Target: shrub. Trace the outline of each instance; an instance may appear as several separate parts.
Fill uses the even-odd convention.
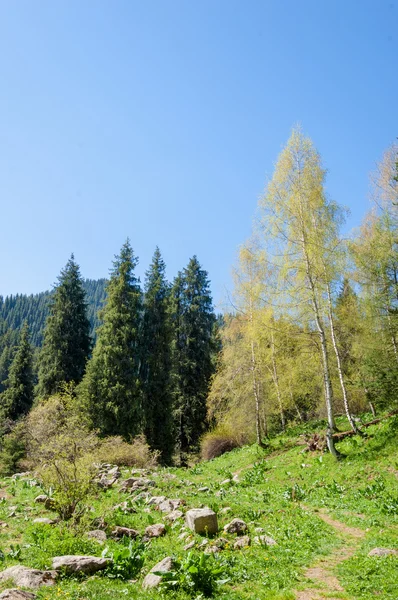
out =
[[[139,435],[133,439],[131,443],[126,442],[119,436],[109,437],[103,440],[99,452],[99,458],[101,461],[121,466],[133,466],[139,468],[151,468],[156,467],[159,455],[159,451],[152,451],[147,443],[144,435]]]
[[[111,578],[126,579],[130,579],[138,575],[144,564],[146,547],[141,541],[133,540],[128,540],[128,538],[122,538],[124,544],[112,550],[111,552],[107,546],[102,553],[102,557],[112,559],[112,564],[106,569],[106,575]]]
[[[176,562],[172,571],[164,573],[163,572],[155,573],[162,576],[162,580],[161,585],[163,589],[173,592],[177,590],[182,590],[191,595],[197,596],[198,592],[207,597],[213,596],[219,586],[229,581],[229,577],[225,577],[228,566],[224,560],[214,556],[203,553],[199,555],[190,553],[180,561]],[[219,578],[224,574],[224,579]]]
[[[217,427],[203,436],[201,442],[201,455],[204,460],[210,460],[219,456],[236,448],[243,446],[246,442],[245,436],[242,434],[237,434],[230,429],[224,426],[217,426]]]
[[[85,511],[85,500],[94,488],[94,480],[97,472],[94,466],[100,442],[95,433],[89,431],[80,415],[75,411],[71,397],[66,395],[59,395],[53,397],[34,408],[26,419],[27,456],[30,466],[36,469],[45,489],[52,490],[54,508],[62,519],[69,519],[73,516],[80,516]]]

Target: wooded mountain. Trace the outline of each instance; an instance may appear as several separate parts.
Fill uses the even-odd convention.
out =
[[[41,293],[29,295],[21,294],[13,295],[4,297],[0,295],[0,323],[3,323],[4,330],[10,329],[18,332],[26,319],[31,335],[31,342],[34,346],[41,347],[43,339],[43,332],[46,319],[48,315],[48,305],[52,292],[46,291]],[[93,338],[95,337],[95,331],[99,324],[98,311],[102,306],[106,295],[105,291],[106,279],[102,278],[97,280],[85,279],[83,284],[86,294],[86,298],[88,305],[88,317],[90,321],[91,329],[90,333]]]

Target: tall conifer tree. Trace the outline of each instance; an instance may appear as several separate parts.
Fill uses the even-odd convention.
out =
[[[139,282],[134,273],[138,260],[134,254],[128,239],[122,247],[120,255],[116,256],[107,286],[107,299],[101,315],[102,323],[97,333],[97,340],[92,357],[87,366],[86,374],[78,390],[79,396],[90,417],[93,426],[99,429],[103,435],[120,435],[127,439],[141,432],[143,423],[142,412],[142,399],[139,378],[139,334],[142,304],[142,295]]]
[[[145,432],[148,442],[152,448],[160,451],[162,462],[170,464],[174,445],[173,438],[173,408],[171,382],[171,340],[170,303],[170,288],[165,277],[165,265],[158,247],[156,248],[152,262],[146,274],[143,324],[142,339],[142,350],[141,377],[143,388],[143,402],[145,421]]]
[[[208,392],[210,378],[214,369],[212,358],[213,330],[215,319],[212,303],[207,272],[201,268],[195,255],[189,262],[186,268],[176,278],[173,289],[174,352],[175,390],[177,409],[177,418],[178,438],[181,454],[198,448],[199,437],[205,431],[206,415],[206,400]]]
[[[33,359],[32,348],[30,342],[29,328],[25,321],[21,334],[20,341],[9,371],[8,386],[1,398],[1,403],[2,417],[14,420],[28,413],[33,403],[34,395],[34,381],[32,365]]]
[[[72,255],[65,267],[61,272],[51,300],[50,313],[46,321],[43,346],[40,358],[38,392],[39,396],[47,397],[59,390],[63,383],[79,383],[83,377],[87,360],[91,350],[90,325],[87,315],[87,307],[85,293],[79,268]]]

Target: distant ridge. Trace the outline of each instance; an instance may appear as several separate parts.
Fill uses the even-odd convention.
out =
[[[5,330],[10,329],[14,331],[19,331],[24,321],[27,320],[30,330],[32,344],[38,347],[42,345],[44,328],[49,308],[49,302],[52,292],[46,291],[36,294],[27,295],[25,294],[18,294],[4,297],[0,295],[0,320]],[[96,280],[85,279],[83,284],[87,295],[88,315],[91,325],[91,334],[94,339],[95,331],[99,324],[98,311],[102,306],[106,296],[105,288],[107,280],[104,278]]]

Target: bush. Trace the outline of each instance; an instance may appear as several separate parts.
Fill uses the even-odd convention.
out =
[[[201,442],[201,455],[204,460],[210,460],[219,456],[236,448],[243,446],[246,442],[245,436],[242,434],[236,434],[230,429],[224,426],[217,426],[217,427],[203,436]]]
[[[144,435],[139,435],[130,443],[125,442],[120,436],[109,437],[103,440],[99,452],[99,458],[101,462],[105,462],[121,466],[131,466],[139,468],[154,468],[157,464],[159,453],[158,451],[152,451],[147,443]]]
[[[177,590],[182,590],[189,595],[194,595],[198,598],[198,593],[206,597],[213,596],[218,590],[219,586],[229,581],[229,578],[225,576],[228,570],[228,566],[224,559],[203,553],[198,555],[193,553],[189,553],[180,561],[175,561],[173,570],[166,572],[154,572],[162,577],[161,586],[164,589],[173,593]],[[220,576],[224,576],[223,580]]]
[[[94,467],[100,445],[100,441],[96,434],[89,431],[81,417],[75,410],[72,397],[65,395],[59,395],[53,397],[34,408],[26,419],[27,456],[28,466],[36,469],[45,489],[52,492],[54,509],[62,519],[69,519],[73,516],[79,516],[85,511],[85,500],[94,488],[94,480],[98,472]]]

